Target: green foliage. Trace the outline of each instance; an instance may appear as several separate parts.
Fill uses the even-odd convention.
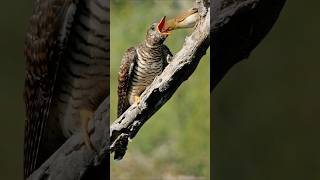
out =
[[[141,179],[160,178],[168,176],[182,175],[199,176],[209,178],[210,160],[209,152],[210,144],[210,118],[209,65],[209,53],[201,61],[194,74],[186,81],[182,84],[173,96],[142,128],[135,139],[129,144],[129,148],[127,153],[123,160],[119,161],[111,161],[111,175],[112,179]],[[127,1],[115,0],[111,2],[111,97],[111,121],[115,120],[116,116],[117,96],[117,80],[118,72],[122,56],[126,49],[139,43],[145,38],[146,30],[153,22],[159,21],[165,15],[169,18],[174,17],[183,10],[193,7],[192,1]],[[174,55],[182,47],[185,38],[192,30],[177,30],[168,37],[166,43]]]

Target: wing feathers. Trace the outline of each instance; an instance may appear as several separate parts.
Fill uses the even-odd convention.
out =
[[[124,111],[130,106],[127,98],[130,80],[132,77],[132,70],[136,64],[137,62],[137,53],[135,48],[134,47],[130,47],[125,53],[123,57],[121,62],[120,69],[118,77],[118,111],[117,115],[118,117],[123,114]]]
[[[57,71],[63,43],[65,43],[65,39],[64,35],[69,30],[64,30],[70,26],[63,24],[70,21],[65,20],[68,9],[74,2],[71,0],[53,0],[51,1],[35,1],[33,14],[31,17],[29,30],[26,36],[25,46],[26,68],[26,74],[24,96],[26,107],[26,120],[25,127],[24,150],[24,177],[26,178],[37,168],[38,154],[39,147],[42,139],[44,127],[45,127],[49,112],[56,74]]]

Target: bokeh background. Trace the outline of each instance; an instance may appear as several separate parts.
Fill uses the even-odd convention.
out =
[[[123,160],[119,161],[111,160],[111,180],[123,180],[132,179],[136,180],[153,179],[172,179],[196,177],[202,177],[202,179],[209,179],[210,165],[210,95],[209,80],[210,70],[209,49],[207,54],[201,61],[194,74],[186,81],[182,85],[168,102],[145,124],[137,135],[129,145],[127,153]],[[115,120],[116,116],[117,98],[117,80],[120,63],[123,55],[126,49],[139,43],[144,40],[147,28],[154,22],[159,22],[161,18],[165,15],[169,18],[178,15],[181,11],[193,7],[193,1],[181,0],[150,0],[146,1],[138,0],[133,1],[115,0],[111,0],[111,66],[111,121]],[[178,30],[174,32],[167,38],[166,43],[174,54],[180,50],[184,42],[185,37],[193,31],[189,29],[187,30]]]
[[[24,47],[24,42],[28,21],[32,11],[32,0],[20,0],[18,1],[2,1],[0,8],[0,83],[1,88],[0,93],[0,159],[0,180],[20,180],[23,176],[22,164],[23,160],[23,149],[24,115],[24,107],[22,94],[24,83],[24,72],[25,66],[23,53]]]
[[[234,66],[218,86],[213,94],[211,107],[213,120],[215,121],[214,133],[216,136],[212,137],[215,153],[211,155],[216,159],[216,163],[214,179],[218,180],[281,180],[285,179],[296,180],[320,180],[320,145],[319,141],[320,135],[320,76],[319,39],[320,26],[319,19],[319,1],[309,1],[305,3],[293,0],[288,0],[277,22],[270,33],[254,51],[248,59]]]

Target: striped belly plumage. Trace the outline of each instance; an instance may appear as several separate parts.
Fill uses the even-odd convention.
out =
[[[79,111],[83,109],[94,111],[109,93],[108,83],[109,79],[109,53],[108,22],[108,12],[106,4],[103,0],[95,0],[89,1],[85,0],[81,0],[78,11],[79,13],[75,18],[74,25],[70,35],[70,45],[66,55],[66,59],[62,64],[61,70],[63,75],[60,80],[61,89],[57,90],[57,99],[58,107],[57,112],[60,112],[55,117],[59,119],[64,135],[68,136],[80,130],[80,118]]]
[[[145,47],[147,46],[143,46],[139,48],[137,48],[137,50],[138,60],[136,65],[133,70],[133,75],[130,87],[129,88],[128,99],[130,104],[133,104],[135,100],[134,99],[135,96],[140,96],[142,92],[146,89],[146,87],[150,85],[156,76],[160,75],[163,69],[164,64],[162,63],[164,62],[162,52],[161,46],[155,48]]]
[[[49,120],[47,125],[48,133],[46,136],[46,141],[51,142],[44,145],[46,150],[54,149],[66,138],[77,132],[81,131],[80,112],[83,109],[94,112],[99,105],[109,93],[109,39],[108,35],[109,29],[108,14],[109,9],[103,0],[94,0],[90,1],[84,0],[80,0],[79,4],[71,30],[70,29],[69,42],[65,54],[65,58],[59,63],[59,71],[56,82],[56,87],[54,91],[53,103],[50,109]]]

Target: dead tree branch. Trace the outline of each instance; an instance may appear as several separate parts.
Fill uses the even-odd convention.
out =
[[[69,138],[59,149],[27,179],[31,180],[49,179],[56,180],[64,179],[62,180],[88,179],[108,179],[105,177],[109,177],[108,171],[110,167],[107,167],[109,163],[109,154],[106,147],[108,146],[109,142],[109,96],[104,101],[99,107],[95,113],[93,121],[90,122],[89,127],[91,135],[91,141],[95,148],[100,151],[96,153],[86,147],[84,143],[82,134],[76,134]]]
[[[253,49],[257,46],[270,30],[276,21],[286,1],[287,0],[237,0],[239,1],[231,0],[214,0],[212,3],[211,34],[214,38],[212,40],[212,57],[213,61],[211,64],[211,91],[213,90],[223,77],[233,65],[248,57]]]
[[[117,119],[112,123],[110,130],[110,152],[114,152],[114,159],[121,159],[125,154],[127,148],[128,140],[133,138],[137,134],[139,130],[148,119],[167,102],[181,84],[193,73],[202,57],[206,52],[209,46],[210,30],[210,12],[209,1],[198,0],[197,3],[201,18],[192,34],[186,38],[184,45],[180,51],[175,55],[171,63],[168,65],[160,76],[156,77],[152,84],[147,88],[141,96],[141,100],[139,105],[133,105]]]

